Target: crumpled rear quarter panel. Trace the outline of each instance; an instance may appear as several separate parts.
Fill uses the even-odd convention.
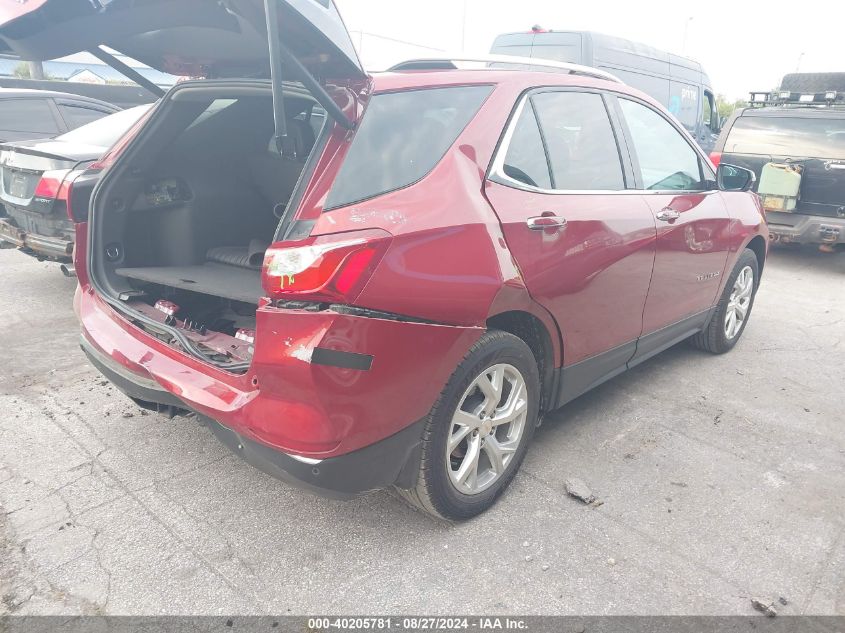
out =
[[[461,359],[484,331],[480,328],[447,326],[344,315],[332,312],[312,313],[264,308],[258,314],[256,349],[252,374],[257,377],[263,397],[254,403],[247,420],[248,430],[265,443],[306,451],[330,450],[334,453],[346,453],[389,436],[425,416]],[[369,371],[313,364],[311,356],[316,348],[373,356]],[[311,438],[310,444],[296,440],[305,437]]]

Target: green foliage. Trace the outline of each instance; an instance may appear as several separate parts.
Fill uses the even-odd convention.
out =
[[[718,113],[721,118],[728,118],[735,110],[746,107],[748,106],[748,102],[744,100],[729,101],[725,95],[719,94],[716,99],[716,105]]]
[[[40,68],[43,75],[43,79],[53,79],[53,77],[47,73],[44,72],[40,62],[20,62],[14,69],[13,73],[16,78],[23,79],[33,79],[33,65],[37,64],[37,67]]]
[[[14,69],[13,73],[16,78],[25,79],[30,79],[30,70],[28,64],[25,62],[20,62]]]

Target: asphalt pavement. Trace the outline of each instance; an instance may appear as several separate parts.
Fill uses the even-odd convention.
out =
[[[0,257],[0,614],[479,614],[753,614],[752,596],[776,600],[781,614],[845,614],[845,256],[792,248],[774,250],[748,330],[733,353],[716,358],[682,345],[613,380],[546,419],[514,484],[493,510],[470,522],[450,526],[418,514],[387,491],[349,502],[328,501],[297,490],[260,473],[233,456],[194,420],[145,414],[98,375],[78,348],[78,327],[71,307],[74,285],[53,266],[7,250]],[[590,507],[566,494],[565,481],[579,477],[600,500]]]

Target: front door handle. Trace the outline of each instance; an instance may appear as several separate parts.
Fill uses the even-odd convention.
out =
[[[553,215],[545,215],[529,218],[526,222],[529,229],[534,230],[561,229],[567,227],[567,220]]]
[[[656,214],[657,219],[661,221],[668,222],[673,222],[679,219],[681,216],[680,212],[673,209],[666,207]]]
[[[823,165],[827,171],[834,170],[845,170],[845,163],[832,161],[828,161]]]

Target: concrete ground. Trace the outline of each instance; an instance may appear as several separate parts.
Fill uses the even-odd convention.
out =
[[[571,404],[545,422],[513,487],[490,513],[463,525],[444,525],[417,514],[387,492],[346,503],[318,499],[267,477],[233,457],[196,421],[143,414],[89,367],[77,345],[77,325],[70,306],[74,287],[53,265],[41,264],[12,251],[0,251],[0,369],[0,614],[304,614],[308,613],[627,614],[753,614],[749,597],[784,598],[781,614],[845,614],[845,254],[824,257],[811,250],[778,250],[772,255],[749,329],[733,354],[715,358],[681,345]],[[585,480],[604,504],[589,508],[565,494],[564,481],[572,476]]]

